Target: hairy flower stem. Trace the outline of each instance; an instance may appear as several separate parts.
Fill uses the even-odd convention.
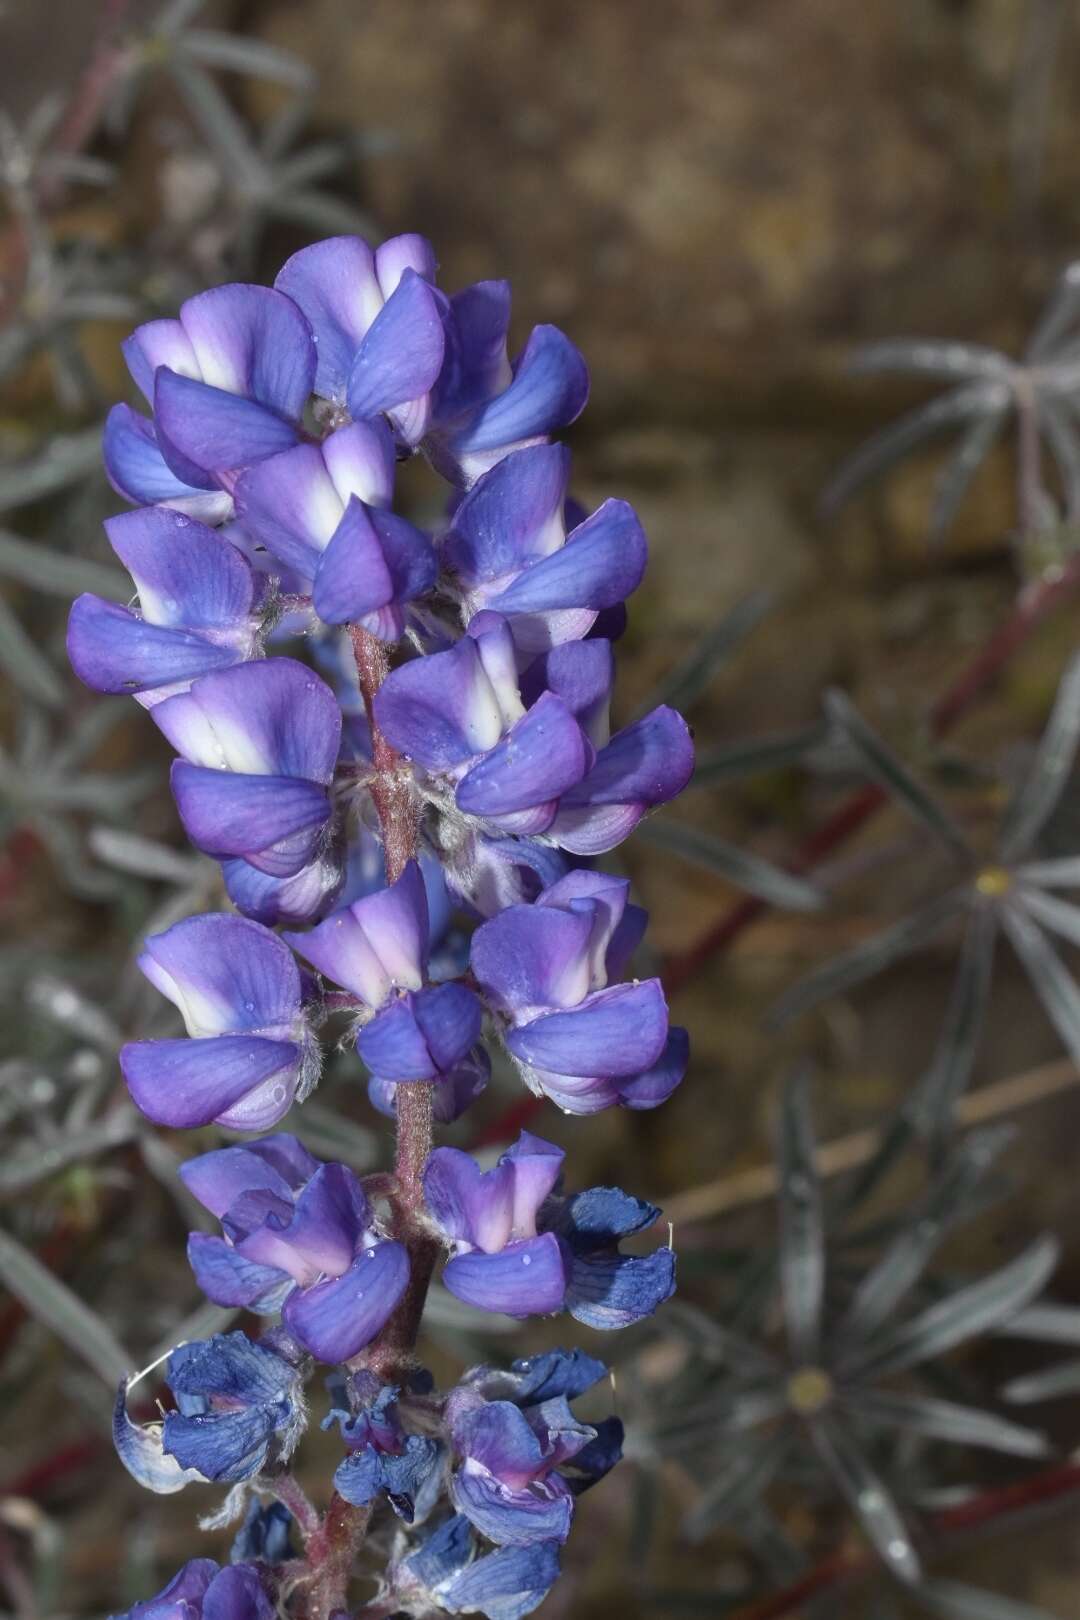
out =
[[[387,1381],[400,1378],[408,1372],[439,1247],[423,1218],[422,1173],[433,1143],[432,1083],[418,1082],[399,1085],[396,1092],[397,1139],[391,1227],[394,1237],[408,1248],[411,1274],[405,1295],[375,1341],[356,1358],[356,1365],[366,1367]],[[395,882],[418,849],[419,813],[415,791],[407,767],[379,730],[374,713],[374,698],[390,669],[385,646],[361,626],[352,625],[349,632],[372,741],[373,776],[368,787],[379,818],[388,884]],[[311,1620],[326,1620],[344,1606],[352,1565],[367,1532],[371,1509],[352,1506],[335,1491],[325,1518],[308,1543],[308,1559],[315,1576],[308,1608]]]

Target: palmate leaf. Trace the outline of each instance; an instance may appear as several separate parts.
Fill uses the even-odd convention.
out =
[[[817,724],[791,731],[770,733],[706,750],[698,754],[690,787],[696,788],[794,766],[803,762],[809,752],[826,741],[827,731],[823,725]]]
[[[786,1396],[783,1388],[775,1386],[768,1388],[733,1390],[719,1394],[712,1399],[675,1408],[669,1420],[659,1421],[651,1431],[653,1445],[661,1455],[696,1453],[704,1447],[714,1447],[718,1430],[727,1436],[741,1435],[781,1416],[786,1411]]]
[[[1052,711],[1027,777],[1006,814],[999,855],[1004,862],[1011,863],[1029,851],[1060,799],[1071,772],[1080,738],[1080,657],[1079,653],[1070,660],[1060,682]]]
[[[168,58],[169,70],[183,96],[194,121],[229,175],[234,186],[247,198],[266,195],[270,188],[271,177],[254,146],[246,127],[212,78],[193,62],[173,51]]]
[[[1001,1390],[1002,1398],[1011,1403],[1022,1405],[1074,1395],[1080,1390],[1080,1360],[1070,1360],[1033,1373],[1020,1376],[1006,1383]]]
[[[60,708],[64,699],[64,686],[54,667],[39,649],[37,644],[25,629],[10,604],[0,594],[0,667],[27,696],[51,708]]]
[[[1055,1620],[1046,1611],[1017,1600],[951,1580],[934,1579],[921,1584],[919,1596],[924,1605],[944,1620]]]
[[[801,1069],[788,1078],[781,1103],[777,1136],[778,1195],[780,1231],[779,1270],[785,1325],[791,1357],[797,1362],[814,1361],[819,1351],[825,1279],[824,1224],[821,1191],[815,1163],[815,1143],[810,1108],[808,1070]]]
[[[72,1164],[86,1165],[99,1154],[130,1141],[140,1132],[139,1120],[135,1110],[124,1105],[119,1105],[104,1118],[80,1131],[67,1130],[57,1140],[17,1151],[9,1150],[0,1169],[0,1198],[11,1198]]]
[[[1021,883],[1047,888],[1063,888],[1080,887],[1080,857],[1061,857],[1042,861],[1026,863],[1016,868],[1014,875]]]
[[[1021,1312],[997,1330],[999,1336],[1073,1345],[1080,1345],[1080,1307],[1062,1305],[1049,1301],[1042,1301]]]
[[[312,90],[317,79],[311,66],[289,53],[248,35],[241,36],[203,28],[188,28],[177,42],[177,48],[204,65],[224,71],[233,71],[274,82],[301,92]]]
[[[683,1521],[683,1530],[688,1539],[695,1542],[701,1541],[720,1524],[737,1522],[741,1515],[753,1506],[773,1481],[780,1470],[791,1447],[791,1433],[783,1426],[741,1438],[737,1446],[725,1447],[717,1467],[710,1471],[708,1484],[700,1497]]]
[[[1013,902],[1036,922],[1072,944],[1080,944],[1080,906],[1064,901],[1053,895],[1041,893],[1034,889],[1026,890],[1018,886]]]
[[[132,586],[128,576],[119,569],[84,558],[58,552],[40,543],[26,540],[5,530],[0,530],[0,574],[45,593],[60,595],[67,601],[79,591],[90,591],[116,601],[125,601],[132,596]]]
[[[1042,314],[1026,350],[1026,356],[1029,361],[1037,361],[1045,358],[1057,348],[1080,312],[1080,263],[1072,263],[1064,269]]]
[[[904,1111],[923,1136],[939,1136],[949,1128],[955,1103],[970,1081],[989,1003],[997,932],[996,915],[990,906],[977,906],[970,918],[946,1012],[929,1065],[914,1090]]]
[[[929,523],[928,537],[932,545],[942,541],[953,523],[975,475],[1000,436],[1006,420],[1004,408],[973,422],[962,435],[959,444],[949,457],[937,480]]]
[[[101,444],[101,427],[98,425],[76,434],[50,436],[45,450],[21,462],[9,462],[0,475],[0,511],[7,511],[36,501],[93,474],[100,476]]]
[[[773,597],[768,591],[756,591],[741,601],[695,644],[683,660],[657,684],[632,717],[637,719],[658,705],[667,704],[680,709],[688,707],[705,691],[719,668],[737,647],[758,625],[773,605]]]
[[[1080,991],[1061,959],[1038,927],[1015,906],[1005,906],[1000,911],[1002,926],[1015,950],[1046,1013],[1074,1062],[1080,1064]]]
[[[921,1395],[887,1392],[854,1392],[845,1397],[845,1410],[865,1422],[959,1445],[982,1447],[1018,1456],[1036,1457],[1045,1455],[1049,1449],[1048,1437],[1037,1431],[1008,1421],[991,1412]]]
[[[1039,423],[1058,469],[1065,502],[1066,520],[1072,523],[1080,514],[1080,436],[1068,411],[1057,401],[1044,395],[1039,400]]]
[[[640,826],[639,833],[645,840],[717,875],[736,886],[778,908],[805,911],[821,909],[825,899],[822,892],[807,880],[787,872],[761,857],[683,823],[670,820],[649,819]]]
[[[811,1434],[816,1450],[877,1551],[892,1573],[908,1585],[920,1580],[921,1567],[904,1520],[889,1490],[868,1459],[857,1439],[835,1419],[820,1419],[811,1425]]]
[[[850,369],[856,376],[890,372],[924,375],[951,381],[981,376],[1008,379],[1012,363],[1000,352],[982,345],[939,340],[915,339],[895,339],[864,345],[855,352]]]
[[[131,1372],[134,1362],[104,1321],[64,1283],[52,1273],[28,1250],[7,1233],[0,1232],[0,1278],[5,1286],[24,1306],[30,1315],[44,1325],[90,1366],[106,1383],[111,1393],[123,1377]]]

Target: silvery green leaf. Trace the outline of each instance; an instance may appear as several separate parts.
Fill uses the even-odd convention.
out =
[[[753,1341],[734,1331],[683,1300],[676,1297],[665,1305],[664,1320],[665,1328],[672,1335],[682,1338],[703,1355],[721,1365],[749,1374],[778,1374],[782,1366],[778,1359]]]
[[[931,1059],[907,1106],[908,1116],[923,1135],[938,1136],[948,1129],[956,1101],[969,1084],[989,1002],[997,930],[996,915],[992,907],[978,905],[972,912],[962,945],[959,963],[942,1025]]]
[[[915,338],[887,340],[862,346],[855,352],[850,369],[854,374],[867,375],[885,372],[907,373],[955,381],[961,378],[986,377],[1008,378],[1013,368],[1012,363],[1006,356],[986,346],[940,340]]]
[[[205,863],[200,857],[184,853],[136,834],[101,825],[91,828],[88,841],[91,851],[108,866],[143,878],[180,884],[190,884],[202,875]]]
[[[947,1352],[964,1341],[994,1328],[1027,1306],[1045,1285],[1059,1258],[1059,1246],[1054,1238],[1044,1235],[1008,1265],[974,1283],[959,1288],[907,1320],[886,1329],[875,1341],[854,1347],[843,1359],[845,1372],[878,1377],[914,1366]]]
[[[1041,1371],[1020,1376],[1006,1383],[1001,1390],[1002,1397],[1011,1403],[1025,1405],[1072,1395],[1080,1391],[1080,1360],[1072,1360],[1046,1368]]]
[[[119,1104],[108,1116],[81,1131],[69,1131],[47,1144],[9,1152],[0,1170],[0,1198],[13,1197],[72,1164],[83,1164],[114,1147],[129,1142],[139,1131],[139,1120],[133,1108]]]
[[[102,1378],[111,1391],[131,1368],[133,1360],[102,1319],[64,1283],[52,1273],[27,1249],[8,1234],[0,1231],[0,1279],[34,1319],[40,1322],[59,1338]]]
[[[341,143],[328,141],[311,144],[292,157],[277,165],[276,173],[281,187],[289,190],[302,186],[308,186],[340,170],[346,158],[346,151]]]
[[[761,857],[681,822],[652,818],[640,824],[639,835],[649,842],[720,876],[734,885],[778,908],[803,911],[821,909],[825,896],[808,880],[787,872]]]
[[[960,1445],[982,1447],[1024,1457],[1044,1456],[1050,1449],[1045,1434],[1006,1420],[991,1412],[921,1395],[880,1391],[854,1392],[845,1397],[845,1411],[862,1421]]]
[[[0,594],[0,666],[27,696],[52,708],[59,708],[64,700],[64,688],[59,676],[22,624],[6,599]]]
[[[215,1334],[225,1332],[241,1313],[239,1308],[220,1306],[203,1301],[149,1351],[148,1361],[154,1362],[163,1357],[180,1344],[203,1340]]]
[[[1003,828],[1000,855],[1006,863],[1012,862],[1029,851],[1060,799],[1073,765],[1080,736],[1080,655],[1074,655],[1067,666],[1060,682],[1052,711],[1027,777],[1006,814]]]
[[[819,724],[788,732],[778,732],[707,750],[698,755],[691,787],[698,788],[720,782],[786,768],[801,763],[809,751],[821,744],[827,736],[825,727]]]
[[[0,574],[41,591],[62,596],[67,601],[80,591],[89,591],[116,601],[126,601],[132,594],[131,580],[121,570],[78,556],[57,552],[40,543],[26,540],[5,530],[0,530]]]
[[[1065,499],[1066,521],[1075,521],[1080,515],[1080,436],[1069,414],[1058,401],[1044,395],[1039,399],[1038,412],[1039,424],[1058,468],[1062,489]]]
[[[272,180],[250,139],[247,129],[213,80],[195,64],[174,53],[169,60],[170,70],[187,103],[193,118],[246,200],[267,195]]]
[[[790,1448],[790,1435],[784,1425],[762,1434],[747,1436],[735,1447],[726,1448],[716,1467],[709,1472],[707,1486],[683,1521],[683,1531],[691,1542],[700,1542],[720,1523],[736,1523],[742,1514],[754,1505],[776,1477]]]
[[[1001,1336],[1080,1346],[1080,1308],[1042,1301],[1021,1312],[996,1331]]]
[[[314,230],[324,230],[333,233],[353,233],[363,228],[371,235],[369,217],[347,203],[324,192],[306,188],[279,190],[275,188],[263,201],[268,215]]]
[[[191,28],[186,30],[178,44],[178,48],[201,63],[217,69],[238,72],[281,84],[302,92],[313,88],[315,75],[310,65],[287,52],[249,35],[240,36],[209,29]]]
[[[1062,857],[1021,865],[1014,869],[1014,877],[1021,882],[1047,888],[1061,888],[1080,887],[1080,857]]]
[[[85,153],[67,152],[48,153],[43,163],[43,168],[49,176],[71,183],[99,186],[107,186],[115,181],[117,174],[115,165]]]
[[[59,873],[73,893],[86,899],[97,900],[113,897],[118,891],[117,880],[113,875],[94,866],[89,860],[81,836],[70,823],[54,813],[40,813],[31,818],[35,833],[46,848]]]
[[[379,1144],[375,1133],[340,1114],[324,1102],[310,1098],[297,1110],[294,1124],[306,1146],[317,1156],[336,1159],[362,1171],[370,1170],[378,1158]]]
[[[873,436],[843,463],[822,494],[822,507],[827,512],[835,512],[861,487],[915,449],[960,423],[998,413],[1007,407],[1010,397],[1008,385],[1003,382],[979,382],[964,385],[908,413]]]
[[[731,1436],[748,1432],[784,1414],[787,1408],[786,1393],[782,1387],[733,1389],[697,1403],[682,1404],[674,1409],[669,1416],[658,1418],[651,1430],[654,1445],[659,1454],[670,1455],[694,1451],[704,1446],[713,1446],[718,1432]]]
[[[821,1419],[811,1425],[811,1433],[816,1449],[885,1564],[897,1578],[909,1584],[917,1582],[921,1575],[920,1564],[902,1516],[883,1480],[873,1467],[856,1438],[834,1420]]]
[[[910,1219],[905,1221],[877,1263],[870,1269],[856,1291],[837,1337],[843,1344],[873,1334],[886,1322],[901,1299],[910,1291],[949,1229],[968,1215],[971,1195],[1015,1132],[1011,1126],[1000,1125],[973,1132],[955,1148]]]
[[[76,434],[50,436],[45,449],[37,455],[24,461],[10,463],[0,474],[0,512],[25,505],[51,494],[93,473],[99,473],[101,452],[101,426],[96,426]]]
[[[922,1584],[919,1590],[919,1599],[943,1620],[1055,1620],[1047,1612],[1026,1603],[951,1580],[933,1579]]]
[[[1002,926],[1010,940],[1047,1015],[1074,1061],[1080,1063],[1080,991],[1064,964],[1040,929],[1015,906],[1005,906],[999,912]]]
[[[837,1208],[847,1220],[875,1191],[897,1162],[901,1160],[912,1144],[916,1135],[915,1127],[904,1108],[893,1114],[882,1130],[875,1152],[853,1175],[837,1199]]]
[[[180,31],[202,8],[205,0],[170,0],[156,19],[155,32],[162,37],[171,37]]]
[[[768,591],[757,591],[742,600],[699,640],[686,656],[653,690],[631,718],[637,719],[658,705],[667,704],[680,709],[690,706],[707,688],[718,669],[745,638],[761,621],[773,605],[773,597]]]
[[[1060,276],[1027,348],[1027,358],[1032,361],[1043,359],[1054,351],[1073,323],[1080,308],[1080,263],[1074,263],[1067,266]]]
[[[48,760],[56,772],[69,772],[84,764],[106,740],[118,725],[130,718],[130,700],[122,697],[112,698],[101,696],[87,708],[81,716],[65,724],[59,746],[49,738]]]
[[[1035,889],[1028,889],[1018,886],[1015,892],[1015,903],[1037,923],[1074,945],[1080,944],[1080,906],[1062,900],[1054,895],[1042,893]]]
[[[821,1190],[815,1163],[815,1143],[810,1109],[809,1074],[803,1067],[789,1077],[781,1100],[777,1136],[778,1208],[780,1227],[779,1267],[785,1326],[791,1357],[797,1362],[813,1361],[819,1352],[825,1277],[824,1229]]]
[[[936,835],[953,854],[966,861],[971,857],[970,846],[961,831],[928,791],[912,776],[842,691],[830,690],[825,697],[826,712],[832,725],[849,740],[855,749],[864,773],[907,812],[915,821]]]
[[[825,999],[844,993],[926,945],[964,905],[964,897],[955,891],[936,899],[897,924],[873,936],[853,949],[835,957],[799,980],[779,998],[767,1015],[766,1025],[774,1030],[781,1027]]]
[[[949,531],[977,470],[986,458],[1000,435],[1006,419],[1006,411],[1002,409],[974,421],[963,434],[957,447],[950,456],[937,480],[929,522],[928,537],[932,545],[940,542]]]

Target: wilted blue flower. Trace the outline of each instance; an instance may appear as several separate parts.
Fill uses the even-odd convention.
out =
[[[224,1237],[197,1232],[189,1236],[188,1256],[200,1286],[213,1302],[267,1312],[281,1310],[283,1322],[295,1339],[320,1360],[333,1364],[346,1361],[374,1339],[400,1299],[409,1279],[409,1261],[404,1245],[382,1238],[362,1186],[347,1166],[318,1162],[294,1137],[283,1133],[198,1156],[181,1166],[181,1178],[199,1202],[222,1221]]]
[[[439,1524],[411,1554],[390,1568],[389,1575],[395,1593],[401,1596],[403,1606],[416,1612],[443,1611],[453,1614],[479,1613],[491,1620],[520,1620],[539,1606],[559,1575],[559,1541],[504,1547],[477,1556],[474,1534],[468,1518],[459,1513]]]
[[[281,1119],[297,1098],[301,1099],[311,1090],[318,1073],[318,1049],[303,1016],[300,973],[293,955],[282,941],[260,925],[237,917],[218,914],[186,919],[147,941],[138,963],[147,978],[180,1009],[190,1038],[128,1043],[121,1051],[121,1065],[130,1091],[139,1108],[153,1120],[179,1129],[215,1121],[234,1129],[263,1129]]]
[[[144,1487],[167,1495],[195,1480],[235,1483],[252,1478],[268,1465],[279,1465],[290,1457],[305,1424],[301,1378],[295,1366],[264,1345],[253,1342],[241,1331],[179,1345],[168,1358],[164,1377],[178,1404],[159,1421],[143,1427],[133,1423],[126,1413],[127,1382],[121,1385],[114,1414],[113,1437],[119,1456],[128,1470]]]
[[[348,1502],[364,1507],[384,1492],[397,1514],[407,1522],[425,1517],[439,1495],[441,1448],[432,1436],[408,1431],[403,1427],[398,1387],[384,1385],[370,1373],[359,1373],[351,1379],[355,1410],[334,1409],[322,1423],[323,1429],[338,1424],[348,1455],[334,1473],[335,1488]]]
[[[188,1562],[156,1596],[138,1603],[115,1620],[273,1620],[275,1608],[265,1590],[257,1570],[249,1565],[240,1563],[222,1568],[211,1559],[195,1559]]]
[[[69,658],[79,677],[98,691],[132,693],[148,708],[168,695],[185,690],[194,679],[256,656],[260,621],[256,610],[262,587],[244,556],[221,534],[180,513],[156,506],[110,518],[105,525],[113,549],[132,575],[139,597],[139,614],[92,594],[79,595],[71,610],[67,642]]]
[[[595,1188],[568,1199],[552,1196],[561,1175],[564,1153],[555,1146],[525,1132],[491,1170],[484,1172],[467,1153],[444,1146],[431,1152],[423,1180],[427,1209],[454,1250],[442,1277],[447,1288],[465,1303],[517,1317],[553,1313],[564,1308],[588,1325],[604,1329],[621,1327],[652,1313],[674,1290],[674,1254],[668,1246],[645,1256],[622,1256],[619,1241],[653,1224],[660,1213],[655,1207],[612,1188]]]
[[[688,1058],[688,1037],[682,1028],[669,1029],[666,1000],[659,979],[612,984],[624,970],[643,932],[648,915],[628,902],[629,882],[604,874],[576,869],[543,891],[533,905],[512,905],[483,924],[472,937],[471,966],[490,1006],[510,1024],[503,1038],[532,1089],[547,1095],[569,1112],[585,1115],[616,1103],[635,1109],[653,1108],[667,1098],[682,1078]]]
[[[233,1541],[230,1551],[230,1562],[236,1565],[250,1560],[275,1564],[284,1562],[296,1556],[291,1539],[293,1519],[289,1511],[281,1502],[274,1500],[263,1502],[254,1496],[250,1502],[243,1522]]]

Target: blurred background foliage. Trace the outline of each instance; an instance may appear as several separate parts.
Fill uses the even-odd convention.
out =
[[[577,1180],[621,1179],[669,1208],[681,1261],[680,1302],[613,1349],[632,1459],[589,1503],[591,1529],[544,1613],[884,1619],[913,1613],[1005,1620],[1078,1613],[1080,1267],[1076,1059],[1080,1051],[1076,913],[1046,865],[1078,857],[1077,673],[1058,686],[1077,641],[1080,352],[1068,265],[1080,255],[1080,24],[1069,0],[908,0],[904,6],[774,0],[442,0],[103,0],[36,6],[11,1],[0,14],[0,668],[0,1131],[0,1410],[0,1607],[24,1616],[96,1616],[154,1590],[193,1547],[190,1504],[145,1498],[113,1462],[106,1437],[111,1385],[127,1367],[224,1319],[200,1307],[181,1244],[197,1214],[174,1175],[181,1144],[135,1120],[114,1062],[121,1041],[170,1027],[132,963],[141,936],[224,900],[213,864],[185,849],[166,788],[166,753],[136,707],[79,689],[62,656],[67,601],[82,588],[127,597],[99,524],[119,504],[99,470],[100,420],[130,392],[118,341],[212,280],[270,277],[284,255],[320,234],[420,229],[437,243],[446,287],[496,273],[512,277],[519,330],[553,319],[585,349],[594,377],[591,409],[572,433],[580,498],[628,497],[650,532],[653,562],[622,647],[620,713],[627,718],[657,690],[689,707],[702,757],[695,790],[625,850],[695,1056],[686,1084],[659,1114],[537,1123],[574,1151]],[[385,1158],[388,1134],[340,1053],[300,1128],[310,1147],[367,1168]],[[436,1294],[426,1347],[437,1370],[518,1351],[520,1328],[498,1333]],[[503,1074],[467,1131],[492,1144],[507,1136],[520,1090]],[[333,1445],[315,1436],[307,1452],[314,1490]],[[424,482],[414,479],[414,514],[435,521]]]

